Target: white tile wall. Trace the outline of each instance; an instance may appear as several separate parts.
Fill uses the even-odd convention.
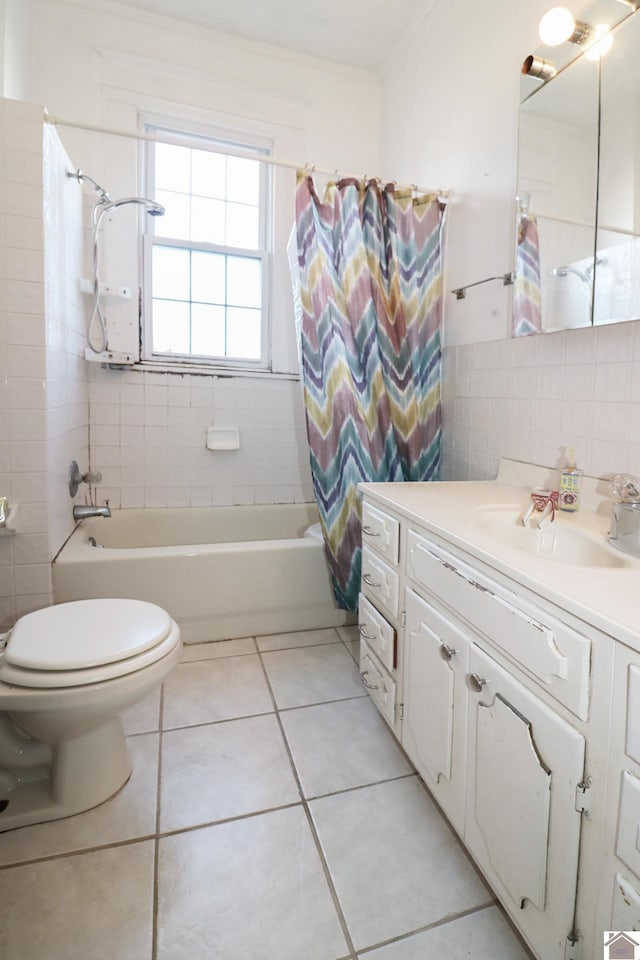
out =
[[[91,469],[101,472],[103,479],[98,491],[98,499],[108,498],[113,506],[198,506],[300,502],[313,500],[300,382],[279,378],[223,377],[152,373],[106,371],[94,364],[89,372]],[[205,445],[207,426],[238,426],[241,448],[236,451],[208,451]]]
[[[640,320],[626,323],[547,334],[539,336],[445,348],[443,362],[443,479],[489,479],[495,476],[499,457],[510,457],[552,467],[562,465],[567,447],[574,447],[580,468],[597,477],[625,470],[640,475]]]
[[[79,362],[84,321],[71,290],[78,250],[73,237],[80,236],[80,221],[67,197],[61,202],[61,192],[69,185],[63,175],[68,161],[55,134],[48,132],[43,150],[42,111],[30,104],[0,99],[0,495],[8,495],[19,507],[18,533],[13,537],[0,536],[0,629],[6,629],[18,616],[52,602],[50,561],[71,528],[71,501],[64,485],[71,455],[88,457],[87,385],[84,364]]]
[[[70,462],[75,459],[84,471],[88,466],[88,380],[84,352],[86,336],[86,304],[79,288],[79,280],[83,273],[83,237],[82,192],[79,184],[65,175],[74,168],[53,128],[44,126],[44,225],[45,247],[44,268],[46,329],[45,333],[47,441],[48,498],[48,523],[51,558],[55,555],[73,529],[72,506],[67,480]],[[75,499],[85,497],[82,489]]]

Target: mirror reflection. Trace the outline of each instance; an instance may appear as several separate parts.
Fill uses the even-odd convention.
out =
[[[547,83],[525,76],[520,116],[514,316],[514,336],[640,318],[640,232],[640,173],[635,158],[636,142],[640,152],[640,118],[637,107],[640,96],[640,67],[633,58],[640,45],[640,17],[629,16],[614,30],[612,48],[601,58],[579,55]],[[535,55],[549,61],[550,48],[543,47]]]

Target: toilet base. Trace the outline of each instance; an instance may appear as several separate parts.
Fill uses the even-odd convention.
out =
[[[0,813],[0,832],[32,824],[60,819],[91,809],[113,796],[123,785],[131,775],[131,765],[121,720],[115,717],[91,732],[74,740],[65,741],[53,748],[53,757],[50,767],[43,769],[39,778],[22,780],[0,800],[8,801],[6,807]]]

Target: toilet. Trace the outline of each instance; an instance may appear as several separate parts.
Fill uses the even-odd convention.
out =
[[[0,660],[0,831],[66,817],[94,807],[116,793],[132,773],[120,713],[158,687],[179,660],[181,645],[179,628],[166,611],[152,603],[128,599],[90,599],[54,605],[23,616],[13,627]]]

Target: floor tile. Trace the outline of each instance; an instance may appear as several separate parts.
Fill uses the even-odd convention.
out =
[[[490,907],[378,949],[360,954],[361,960],[422,960],[445,957],[449,960],[532,960],[532,956],[519,940],[498,908]]]
[[[356,947],[361,949],[491,901],[492,896],[482,882],[435,806],[415,777],[385,783],[313,801],[310,806],[337,893]]]
[[[164,729],[260,714],[273,711],[273,706],[258,654],[199,662],[179,664],[165,682],[164,693],[163,724]]]
[[[356,663],[358,666],[360,662],[360,639],[356,639],[345,643],[345,646]]]
[[[158,960],[241,960],[335,960],[348,952],[308,823],[301,806],[164,838],[159,843]]]
[[[143,699],[126,710],[121,715],[126,736],[156,731],[160,729],[160,707],[161,695],[160,686]]]
[[[238,655],[250,654],[256,652],[255,638],[249,637],[222,641],[217,641],[183,645],[180,660],[184,662],[189,662]]]
[[[344,626],[336,628],[340,639],[347,645],[355,641],[359,641],[359,631],[357,623],[352,625]]]
[[[315,703],[361,696],[365,694],[356,665],[341,643],[263,653],[263,660],[279,708],[295,707]]]
[[[162,752],[161,831],[167,831],[256,812],[299,801],[300,797],[276,717],[272,714],[263,716],[171,731],[164,734]]]
[[[158,734],[148,734],[129,738],[128,743],[133,769],[131,778],[113,798],[86,812],[60,820],[20,828],[0,834],[0,864],[12,863],[101,846],[155,834],[156,824],[157,792]]]
[[[307,631],[301,631],[282,634],[270,635],[256,638],[259,651],[267,651],[338,642],[339,638],[336,631],[332,628]]]
[[[152,938],[154,842],[148,841],[140,843],[0,870],[0,900],[3,918],[0,927],[0,955],[3,960],[80,960],[99,958],[106,960],[151,960]]]
[[[305,795],[311,797],[409,774],[413,769],[406,759],[373,703],[368,697],[285,711],[281,716],[286,735]]]

